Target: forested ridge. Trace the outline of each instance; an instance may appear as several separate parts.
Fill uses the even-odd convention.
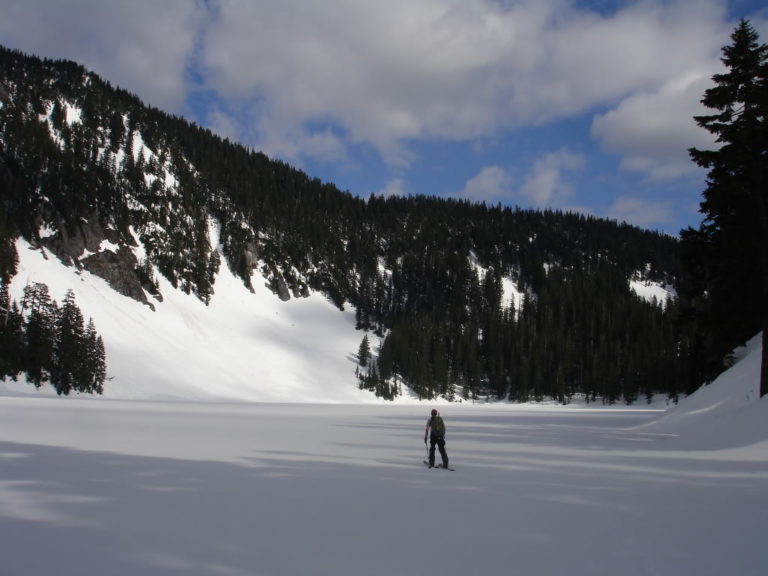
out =
[[[2,206],[0,270],[3,288],[15,272],[14,237],[21,236],[69,263],[106,276],[117,289],[149,304],[161,298],[153,276],[160,273],[180,289],[209,302],[222,259],[249,287],[257,270],[277,296],[285,299],[320,290],[339,308],[353,305],[369,353],[360,354],[359,385],[389,399],[409,388],[420,397],[473,398],[486,395],[520,401],[553,397],[564,403],[577,393],[604,402],[629,401],[661,392],[675,398],[696,388],[707,376],[695,360],[698,343],[690,324],[679,323],[679,301],[648,302],[631,291],[629,279],[675,286],[681,279],[677,238],[590,216],[552,211],[535,211],[426,196],[361,198],[179,118],[145,105],[136,97],[72,62],[44,60],[0,47],[0,202]],[[524,296],[517,309],[504,300],[504,284],[512,282]],[[98,252],[104,238],[119,248],[114,256]],[[220,246],[211,245],[210,222],[218,224]],[[141,260],[132,250],[143,247]]]

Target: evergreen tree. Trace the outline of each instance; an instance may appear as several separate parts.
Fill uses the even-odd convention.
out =
[[[394,375],[394,361],[391,341],[387,338],[380,344],[377,361],[379,374],[382,380],[389,381]]]
[[[0,280],[0,378],[10,377],[15,380],[23,368],[22,356],[24,349],[23,318],[16,302],[12,302],[9,296],[7,284]]]
[[[25,341],[23,359],[24,370],[26,371],[28,380],[38,388],[48,380],[48,372],[53,364],[57,310],[55,303],[51,300],[47,284],[33,283],[25,287],[22,308],[27,314],[24,331]]]
[[[73,290],[68,290],[62,303],[57,319],[55,339],[55,354],[54,365],[51,371],[50,380],[59,395],[67,395],[73,390],[79,390],[83,372],[83,368],[87,361],[85,342],[84,323],[82,313],[76,303]]]
[[[106,377],[106,355],[102,337],[97,333],[95,325],[92,319],[89,320],[85,333],[85,338],[86,360],[82,383],[83,391],[101,393],[103,392],[103,384]]]
[[[16,274],[18,262],[18,256],[14,242],[14,236],[2,220],[0,218],[0,284],[6,285],[10,280]],[[2,199],[2,193],[0,193],[0,200]],[[0,187],[2,187],[3,182],[0,182]],[[3,203],[0,201],[0,208]]]
[[[358,364],[362,367],[367,367],[371,359],[371,352],[369,340],[367,334],[363,338],[360,344],[358,351]]]
[[[759,43],[758,35],[748,20],[742,20],[731,36],[732,43],[724,47],[722,61],[727,71],[713,76],[715,86],[705,91],[702,103],[717,113],[695,117],[696,122],[714,135],[719,146],[716,150],[690,149],[691,156],[697,164],[709,170],[706,189],[701,207],[704,219],[698,231],[688,230],[683,233],[683,242],[689,246],[690,266],[698,268],[692,273],[705,275],[701,284],[708,296],[708,328],[714,337],[713,354],[720,358],[760,330],[768,335],[768,177],[768,45]],[[761,376],[761,395],[768,393],[768,348],[764,343]]]

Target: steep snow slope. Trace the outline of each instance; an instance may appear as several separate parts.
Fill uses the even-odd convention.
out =
[[[645,427],[650,431],[671,436],[670,443],[679,449],[714,449],[761,444],[768,453],[768,396],[759,398],[759,385],[762,343],[762,335],[757,335],[744,347],[736,350],[736,363],[709,385],[701,387],[695,392],[670,409],[660,418]]]
[[[56,257],[31,248],[27,242],[18,239],[19,270],[12,283],[12,297],[20,300],[25,285],[30,282],[42,282],[49,286],[52,298],[60,302],[68,289],[72,289],[85,318],[92,317],[105,343],[109,379],[105,384],[105,397],[112,398],[219,399],[282,402],[378,402],[374,396],[357,388],[355,355],[364,334],[355,330],[353,311],[341,312],[320,294],[283,302],[267,289],[260,278],[253,278],[254,294],[245,288],[223,262],[215,284],[215,293],[209,306],[175,289],[158,274],[164,302],[154,302],[156,310],[116,293],[101,279],[85,271],[64,267]],[[8,393],[35,393],[27,384],[0,383],[0,389]]]

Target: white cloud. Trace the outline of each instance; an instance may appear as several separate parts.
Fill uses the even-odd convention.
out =
[[[537,124],[607,106],[621,106],[623,100],[641,92],[651,94],[709,61],[723,43],[723,3],[715,0],[642,1],[630,3],[614,14],[604,15],[580,9],[575,1],[544,2],[529,0],[500,3],[487,0],[393,0],[389,2],[333,0],[315,3],[298,0],[263,0],[257,3],[217,0],[203,45],[202,58],[210,87],[226,99],[254,102],[258,108],[257,128],[274,134],[326,129],[329,125],[350,144],[371,144],[390,165],[408,165],[413,158],[408,146],[422,139],[473,140],[518,126]],[[296,154],[311,153],[312,138],[296,141]],[[610,139],[611,124],[606,122],[601,138]],[[638,159],[631,157],[626,164],[639,169]]]
[[[525,91],[520,92],[522,101],[530,100],[528,106],[545,119],[583,112],[596,106],[609,105],[639,91],[651,90],[689,71],[691,67],[707,61],[720,45],[720,25],[723,15],[723,2],[679,0],[667,2],[641,1],[628,3],[624,8],[609,16],[602,16],[582,10],[565,10],[561,17],[553,16],[547,26],[540,31],[542,44],[547,48],[536,68],[529,76]]]
[[[260,119],[255,135],[251,139],[257,148],[272,156],[282,158],[296,164],[301,164],[305,157],[321,163],[329,163],[344,162],[348,159],[347,146],[343,139],[329,128],[314,131],[300,126],[287,126],[282,129],[266,119]]]
[[[572,196],[572,189],[566,178],[566,173],[578,170],[583,167],[585,160],[583,155],[574,153],[566,149],[562,149],[547,154],[540,158],[533,166],[520,191],[520,196],[529,204],[535,207],[551,207],[566,208],[568,199]]]
[[[405,190],[405,182],[401,179],[397,178],[389,181],[386,184],[382,189],[375,193],[376,196],[382,196],[386,198],[388,197],[395,196],[403,197],[407,196],[407,192]]]
[[[208,127],[215,133],[223,138],[227,138],[234,141],[239,141],[240,134],[236,120],[230,115],[217,106],[213,106],[211,110],[208,111],[207,120]]]
[[[629,196],[619,196],[609,208],[607,216],[620,222],[627,222],[636,226],[644,228],[658,227],[674,222],[673,210],[671,204],[665,201],[659,202],[649,201]]]
[[[475,202],[486,202],[491,203],[508,199],[511,195],[510,177],[504,169],[498,166],[486,166],[475,176],[468,181],[463,189],[456,194],[457,197]]]
[[[127,2],[120,0],[73,0],[65,2],[38,0],[3,0],[0,22],[0,42],[37,55],[58,59],[71,59],[95,71],[112,82],[130,90],[154,106],[170,110],[179,110],[186,99],[187,88],[185,78],[205,12],[197,3],[186,0],[138,0]]]
[[[494,37],[501,32],[486,4],[423,0],[419,2],[339,2],[307,3],[284,1],[249,3],[221,0],[217,5],[218,18],[206,33],[203,62],[210,77],[209,84],[225,98],[257,101],[261,109],[259,124],[269,123],[272,131],[313,124],[336,124],[351,143],[371,143],[391,164],[406,164],[411,160],[405,142],[425,138],[464,138],[482,134],[494,129],[493,107],[488,105],[492,91],[486,80],[496,58]]]
[[[621,165],[624,169],[648,174],[652,179],[667,180],[697,173],[696,165],[691,162],[687,150],[692,147],[705,148],[712,147],[713,139],[709,133],[695,124],[692,116],[709,113],[699,102],[705,90],[711,85],[710,74],[702,72],[692,72],[686,76],[673,80],[651,93],[640,93],[627,98],[611,111],[595,117],[592,127],[592,136],[598,140],[605,151],[623,156]]]

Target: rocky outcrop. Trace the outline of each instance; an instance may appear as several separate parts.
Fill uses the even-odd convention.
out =
[[[104,228],[99,222],[98,216],[94,215],[86,220],[81,220],[74,231],[68,230],[66,225],[62,222],[58,222],[55,226],[56,232],[51,235],[41,237],[40,242],[43,246],[56,255],[65,265],[73,265],[80,268],[80,258],[87,253],[96,253],[100,251],[102,243],[106,240],[116,245],[120,242],[119,234],[113,229]]]
[[[282,276],[278,276],[268,285],[270,289],[277,294],[281,301],[289,301],[291,296],[286,283]]]
[[[144,289],[135,271],[138,264],[136,257],[131,249],[124,245],[119,247],[117,251],[105,250],[84,257],[80,261],[83,268],[107,281],[112,288],[119,293],[151,306],[147,299]]]
[[[56,255],[65,264],[84,269],[105,280],[117,292],[149,306],[154,309],[153,305],[148,301],[145,289],[150,288],[143,285],[141,275],[137,272],[139,264],[133,251],[125,242],[124,238],[113,228],[105,227],[100,224],[98,218],[96,215],[80,222],[74,233],[68,233],[64,225],[59,225],[56,234],[40,239],[40,244]]]

